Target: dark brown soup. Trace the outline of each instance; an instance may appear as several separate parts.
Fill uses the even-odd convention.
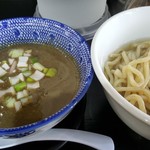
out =
[[[19,126],[35,122],[47,117],[53,114],[69,103],[76,93],[79,87],[80,78],[80,74],[74,59],[70,55],[65,53],[61,50],[59,50],[51,46],[46,45],[34,44],[23,44],[17,45],[10,46],[0,51],[0,106],[0,128],[16,127]],[[47,72],[50,71],[50,74]]]

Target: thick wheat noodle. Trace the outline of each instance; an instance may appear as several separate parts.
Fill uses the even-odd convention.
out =
[[[140,57],[141,51],[141,45],[139,45],[138,47],[137,45],[136,54],[137,58]]]
[[[124,51],[121,53],[124,60],[125,64],[128,64],[130,62],[128,57],[125,51]]]
[[[134,60],[129,63],[131,65],[135,65],[139,63],[142,63],[150,61],[150,56],[147,56],[147,57],[136,59],[138,60]]]
[[[138,87],[115,87],[115,89],[119,92],[126,92],[124,91],[129,92],[133,92],[135,93],[138,92],[136,93],[141,92],[147,97],[147,99],[150,104],[150,91],[149,90]]]
[[[121,71],[119,70],[121,69],[116,69],[114,72],[114,73],[118,78],[122,78],[122,74],[123,75]]]
[[[128,78],[130,82],[131,85],[135,87],[139,87],[142,86],[143,82],[144,84],[144,77],[142,73],[130,65],[127,66],[128,71],[127,74],[128,74]],[[135,78],[135,74],[139,79],[139,82],[136,82],[134,78]]]
[[[115,60],[111,61],[108,62],[108,65],[112,66],[118,63],[119,63],[119,62],[121,58],[120,54]]]
[[[110,83],[113,84],[114,80],[114,78],[112,74],[108,65],[107,63],[105,67],[106,73],[109,78]]]
[[[124,83],[125,85],[126,81],[125,79],[119,79],[113,82],[115,83],[113,84],[115,87],[120,85]]]
[[[150,43],[149,41],[147,42],[139,43],[134,45],[131,49],[132,50],[124,50],[116,51],[118,52],[110,55],[111,59],[106,63],[105,68],[105,73],[110,82],[120,94],[122,94],[128,101],[134,105],[135,105],[141,110],[146,113],[148,109],[149,111],[150,109],[150,89],[149,91],[150,85]]]
[[[145,62],[144,65],[143,69],[144,67],[144,76],[145,80],[143,86],[142,84],[142,88],[145,88],[147,85],[150,79],[150,73],[149,66],[150,68],[149,63],[150,62]]]
[[[136,94],[130,94],[132,95],[127,95],[129,96],[125,97],[131,104],[135,105],[137,103],[139,108],[144,112],[147,113],[145,106],[145,104],[141,96],[140,96]]]

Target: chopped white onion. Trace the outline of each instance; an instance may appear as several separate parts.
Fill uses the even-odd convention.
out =
[[[43,77],[44,79],[45,74],[37,70],[29,77],[36,81],[38,81],[42,79]]]
[[[22,72],[25,77],[28,77],[33,73],[29,70]]]
[[[26,64],[29,58],[25,56],[20,56],[19,59],[19,61],[24,62],[26,62]]]
[[[2,68],[6,70],[10,69],[10,66],[6,63],[5,62],[2,66]]]
[[[0,78],[0,83],[4,83],[5,82],[1,79]]]
[[[24,51],[23,49],[13,49],[9,52],[9,56],[12,58],[17,58],[23,55]]]
[[[13,97],[9,97],[8,100],[7,98],[5,102],[7,107],[10,108],[14,108],[14,104],[16,101],[17,100]]]
[[[4,76],[7,72],[8,71],[4,70],[1,66],[0,69],[0,77]]]
[[[17,67],[28,67],[28,64],[25,62],[21,62],[19,61],[17,65]]]
[[[15,89],[12,87],[9,88],[5,90],[0,90],[0,97],[4,96],[5,94],[10,93],[13,95],[15,94]]]
[[[7,89],[7,92],[12,94],[13,95],[17,94],[16,93],[14,87],[11,86],[11,87]]]
[[[13,65],[12,64],[14,60],[13,58],[8,58],[9,65]]]
[[[22,98],[20,100],[23,106],[27,104],[32,102],[32,95],[30,95],[30,96]]]
[[[32,49],[28,49],[30,50],[25,50],[25,53],[30,54],[32,53]]]
[[[31,89],[36,89],[40,87],[40,85],[38,81],[37,82],[31,83],[27,83],[27,89],[31,90],[29,89],[33,90]]]
[[[1,90],[0,93],[0,97],[4,96],[7,92],[5,91],[7,90]]]
[[[23,68],[18,68],[18,70],[20,70],[22,72],[28,70],[28,67],[21,67]]]
[[[25,80],[23,74],[24,73],[20,73],[18,76],[18,78],[22,81],[24,81]]]
[[[11,85],[15,85],[16,84],[20,82],[18,81],[24,81],[24,77],[22,73],[19,74],[19,75],[11,77],[9,77],[9,80]]]
[[[28,91],[27,90],[23,90],[23,93],[25,97],[28,96]]]
[[[25,90],[17,92],[17,99],[20,99],[28,96],[28,94],[27,90]]]
[[[16,112],[20,110],[22,107],[22,105],[20,101],[17,101],[14,103]]]
[[[19,83],[20,79],[19,80],[18,76],[13,76],[15,77],[9,77],[9,81],[11,85],[15,85],[15,84]]]
[[[17,67],[28,67],[27,60],[28,62],[28,57],[24,56],[20,56],[18,62]]]
[[[24,56],[30,57],[32,55],[28,53],[24,53],[23,57]]]
[[[21,98],[20,100],[23,106],[24,105],[28,103],[28,97],[23,97],[25,98]]]

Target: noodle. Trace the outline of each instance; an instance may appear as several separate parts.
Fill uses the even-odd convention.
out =
[[[150,41],[137,41],[139,42],[130,43],[127,45],[122,47],[114,53],[110,55],[110,56],[104,67],[105,74],[108,79],[110,82],[114,87],[125,99],[145,113],[150,114]]]

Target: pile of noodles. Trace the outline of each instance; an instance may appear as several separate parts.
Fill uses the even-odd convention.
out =
[[[104,71],[107,78],[116,90],[127,100],[142,111],[148,114],[150,114],[150,41],[141,41],[139,42],[134,42],[122,47],[114,53],[110,55],[108,60],[105,65]]]

